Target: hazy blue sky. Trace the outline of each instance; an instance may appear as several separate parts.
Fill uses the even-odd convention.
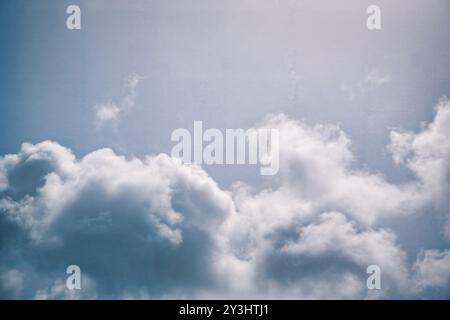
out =
[[[0,55],[2,109],[0,153],[15,152],[22,141],[37,142],[51,138],[71,148],[79,155],[100,147],[111,146],[125,153],[147,154],[171,151],[170,133],[176,127],[191,127],[194,119],[202,119],[207,127],[249,127],[270,112],[282,112],[307,122],[338,122],[354,140],[355,147],[362,160],[373,166],[380,165],[382,148],[388,140],[389,127],[417,129],[421,121],[431,119],[433,106],[439,97],[449,92],[449,1],[395,1],[378,1],[382,8],[382,30],[373,33],[365,27],[366,9],[370,1],[349,1],[344,5],[330,1],[173,1],[132,1],[129,5],[119,1],[79,1],[82,11],[82,30],[69,32],[65,26],[67,1],[40,1],[2,1],[0,35],[3,43]],[[132,73],[145,77],[138,85],[135,109],[121,120],[117,131],[96,129],[93,125],[93,106],[98,103],[117,100],[122,96],[124,79]],[[362,82],[371,72],[390,81],[378,86]]]
[[[170,141],[171,132],[178,127],[192,129],[194,120],[202,120],[206,128],[249,128],[264,122],[267,115],[282,113],[299,128],[316,143],[316,135],[327,136],[319,129],[310,129],[317,124],[336,124],[352,143],[348,147],[337,142],[337,151],[317,152],[319,158],[300,153],[286,161],[293,164],[276,178],[261,179],[257,167],[209,166],[203,167],[224,194],[229,191],[234,212],[246,212],[248,225],[254,226],[254,220],[272,221],[257,210],[279,202],[271,211],[290,217],[293,230],[273,224],[279,238],[309,226],[335,224],[361,225],[374,240],[385,236],[371,233],[384,228],[395,235],[397,240],[382,240],[378,247],[404,261],[405,278],[424,277],[419,268],[430,261],[450,261],[448,250],[450,234],[449,205],[439,192],[447,192],[449,162],[444,139],[421,138],[435,133],[425,125],[434,121],[445,138],[449,123],[440,124],[434,108],[443,96],[450,96],[450,0],[349,1],[315,0],[229,0],[221,1],[191,0],[149,1],[89,0],[68,1],[42,0],[1,0],[0,5],[0,155],[40,153],[41,148],[20,152],[22,143],[36,144],[49,139],[67,148],[79,159],[96,150],[107,147],[128,158],[169,154],[174,143]],[[97,283],[99,296],[162,296],[166,295],[233,296],[234,288],[224,288],[220,282],[225,276],[214,267],[209,279],[199,279],[203,275],[194,273],[187,284],[179,288],[174,283],[185,280],[162,280],[158,288],[132,282],[115,287],[92,271],[92,283]],[[307,279],[311,270],[295,270],[296,261],[273,256],[266,247],[255,249],[256,262],[249,266],[229,261],[236,269],[268,280],[267,296],[278,296],[285,281],[300,281],[302,288],[309,288],[316,278]],[[26,194],[37,199],[48,172],[58,172],[54,147],[48,147],[52,164],[39,164],[38,182],[29,172],[15,174],[16,167],[3,158],[0,167],[11,188],[0,189],[2,217],[12,213],[12,201],[21,206]],[[82,175],[75,180],[93,184],[75,198],[85,201],[84,205],[71,198],[63,212],[87,211],[95,219],[125,198],[124,212],[135,212],[142,203],[125,191],[113,196]],[[43,274],[45,281],[22,278],[22,291],[7,292],[5,285],[0,295],[34,297],[53,281],[53,270],[46,273],[36,257],[31,257],[24,243],[23,255],[6,254],[0,272],[32,270],[33,278]],[[184,214],[183,208],[198,205],[200,212],[227,211],[207,194],[175,197],[171,192],[169,209],[146,203],[152,210]],[[331,249],[322,262],[320,249],[313,254],[302,247],[301,252],[321,265],[334,262],[337,270],[344,270],[349,287],[354,287],[353,266],[338,255],[341,249]],[[421,283],[415,291],[403,291],[401,284],[385,296],[412,296],[449,297],[448,269],[442,267],[439,272],[445,280],[436,293]],[[366,28],[366,8],[371,4],[380,5],[382,17],[382,30],[371,31]],[[99,125],[95,113],[104,105],[117,105],[122,111],[113,124]],[[72,3],[81,7],[82,30],[68,30],[66,9]],[[426,176],[418,163],[425,163],[432,149],[440,160],[425,170],[444,170],[444,178],[435,172]],[[233,219],[223,218],[224,237],[246,238],[244,231],[230,231]],[[208,230],[192,231],[186,230],[189,247],[200,243]],[[301,170],[329,177],[330,181],[317,188]],[[412,131],[418,142],[405,134],[400,142],[390,149],[392,132]],[[399,154],[405,149],[417,159],[395,164],[390,153]],[[281,203],[292,203],[292,212],[316,212],[316,218],[295,218]],[[361,297],[361,291],[340,291],[333,286],[332,297]],[[49,249],[50,244],[45,244],[44,254],[64,256],[70,248]],[[158,177],[170,189],[181,182],[171,175]],[[275,193],[268,205],[258,204],[266,193],[256,194],[263,188]],[[367,225],[371,212],[359,220],[351,212],[382,211]],[[189,194],[196,186],[189,178],[177,192]],[[249,194],[230,187],[239,179],[248,184]],[[79,233],[61,227],[68,243],[80,237]],[[350,199],[353,188],[361,190],[365,205]],[[162,259],[161,266],[185,255],[184,250]],[[211,255],[208,251],[191,266],[195,271]],[[334,165],[324,158],[333,158],[345,174],[333,175]],[[348,165],[338,155],[352,152],[355,161]],[[147,276],[157,282],[165,273],[153,265],[157,273]],[[289,273],[305,274],[305,278],[277,279]],[[59,222],[55,222],[46,236],[58,235]],[[108,199],[96,201],[88,195],[90,190]],[[140,176],[138,169],[118,166],[110,170],[129,170]],[[292,290],[292,297],[309,297],[304,291]],[[105,231],[108,239],[116,239],[122,234]],[[242,295],[256,296],[250,284]],[[259,227],[247,234],[266,236]],[[145,262],[152,258],[132,256],[131,260]],[[0,250],[9,251],[5,234]],[[343,175],[348,178],[345,183],[332,187]],[[152,243],[152,248],[164,256],[162,247]],[[384,244],[392,241],[396,248],[382,249]],[[337,211],[349,220],[344,222],[340,216],[326,213]],[[422,250],[441,250],[435,256]],[[101,270],[102,264],[92,263],[91,268]],[[12,187],[13,180],[27,188]],[[358,237],[358,226],[349,237]],[[393,207],[379,208],[384,201]],[[364,176],[364,183],[351,175]],[[303,141],[301,135],[288,141]],[[62,267],[66,260],[55,258]],[[325,297],[322,293],[310,294],[314,297]],[[440,117],[447,119],[444,107]],[[133,234],[134,222],[128,222]],[[97,258],[107,261],[108,255]]]

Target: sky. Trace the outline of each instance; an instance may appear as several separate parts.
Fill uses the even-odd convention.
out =
[[[450,299],[450,139],[450,29],[448,0],[351,1],[313,0],[213,0],[140,0],[38,1],[2,0],[0,10],[0,299],[175,298],[406,299]],[[280,131],[280,169],[276,176],[261,176],[257,165],[184,165],[171,156],[171,132],[180,127],[192,131],[195,120],[203,121],[203,127],[223,130],[237,128],[274,128]],[[81,290],[66,289],[66,267],[72,263],[81,266],[83,286]],[[382,30],[368,30],[366,8],[373,3],[380,7]],[[81,8],[81,30],[68,30],[66,8],[73,3]],[[380,265],[382,280],[381,290],[368,290],[366,267]]]

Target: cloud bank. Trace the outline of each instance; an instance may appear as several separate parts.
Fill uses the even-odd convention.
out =
[[[0,297],[5,298],[49,299],[78,298],[282,298],[324,299],[449,297],[450,283],[448,225],[443,224],[437,232],[447,248],[420,248],[417,257],[408,253],[389,224],[390,219],[404,219],[416,215],[441,214],[448,222],[449,206],[448,202],[450,158],[450,102],[443,100],[437,105],[435,119],[418,132],[392,131],[389,149],[396,164],[409,170],[414,177],[404,183],[391,183],[382,175],[356,166],[350,138],[337,126],[329,124],[310,126],[283,115],[270,115],[255,128],[277,128],[280,132],[280,170],[277,176],[268,178],[266,187],[257,189],[242,182],[236,182],[230,190],[222,190],[201,167],[185,164],[164,154],[140,158],[119,156],[110,149],[100,149],[78,158],[67,148],[51,140],[36,144],[23,143],[20,152],[0,157]],[[78,264],[82,271],[82,291],[70,291],[65,288],[66,266]],[[380,265],[382,275],[382,290],[366,289],[366,267],[372,264]]]

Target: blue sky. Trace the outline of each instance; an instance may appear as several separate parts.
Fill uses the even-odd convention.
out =
[[[387,297],[425,297],[430,287],[408,291],[399,284],[408,272],[426,278],[413,266],[446,261],[449,242],[438,229],[447,223],[449,204],[438,192],[446,192],[447,181],[427,171],[434,180],[425,177],[421,164],[430,150],[446,164],[426,166],[426,170],[448,170],[447,158],[434,149],[448,150],[436,136],[448,133],[445,126],[436,125],[438,134],[425,125],[446,117],[445,108],[439,113],[434,109],[442,97],[450,96],[450,41],[450,1],[376,1],[382,11],[382,30],[371,31],[366,28],[366,7],[374,1],[278,1],[234,0],[214,2],[204,0],[180,1],[49,1],[5,1],[0,2],[0,155],[15,154],[18,160],[35,153],[49,154],[50,163],[30,166],[40,180],[34,183],[28,170],[16,182],[14,172],[22,172],[21,162],[2,160],[2,171],[9,184],[1,193],[4,217],[11,214],[4,203],[23,205],[23,189],[34,188],[33,199],[41,202],[39,188],[50,187],[49,172],[68,179],[58,163],[71,157],[58,149],[66,147],[80,168],[68,174],[75,181],[86,179],[87,190],[79,186],[77,198],[94,204],[84,209],[89,219],[98,219],[101,212],[119,215],[110,206],[125,198],[124,212],[141,212],[141,204],[167,216],[171,230],[187,234],[188,246],[164,260],[169,265],[203,237],[212,237],[203,227],[173,227],[170,211],[197,220],[197,211],[207,214],[212,210],[225,218],[218,226],[211,222],[211,228],[224,228],[223,237],[247,232],[235,229],[231,212],[241,212],[255,229],[256,210],[266,190],[273,202],[290,200],[294,208],[274,207],[273,212],[314,211],[315,218],[301,218],[285,213],[296,231],[312,226],[342,225],[349,227],[347,237],[367,236],[378,245],[395,243],[395,249],[405,253],[405,274],[394,276],[397,287],[385,293]],[[353,160],[349,165],[337,156],[334,164],[301,152],[285,159],[290,168],[280,168],[282,177],[263,179],[254,166],[203,166],[220,200],[228,191],[233,209],[226,209],[195,183],[198,176],[190,171],[186,183],[173,176],[158,176],[162,185],[175,189],[168,195],[170,204],[141,203],[137,196],[109,189],[89,175],[76,176],[87,168],[77,161],[88,155],[102,159],[111,157],[111,170],[130,170],[128,177],[141,171],[129,163],[116,166],[120,154],[129,159],[169,154],[173,145],[169,136],[176,127],[192,129],[194,120],[202,120],[205,126],[219,129],[267,126],[267,114],[285,114],[287,121],[276,125],[287,132],[287,140],[323,145],[313,137],[326,135],[314,125],[337,125],[352,143],[347,147],[336,141],[336,154],[351,152]],[[186,295],[190,296],[233,296],[234,288],[225,288],[220,284],[226,276],[215,267],[210,268],[211,278],[199,280],[194,272],[192,281],[179,286],[163,279],[157,289],[131,281],[112,288],[93,270],[89,280],[100,288],[94,295],[102,297]],[[283,281],[271,276],[266,269],[295,265],[297,257],[282,257],[279,264],[266,245],[253,249],[261,266],[220,256],[246,275],[261,273],[260,278],[268,279],[267,296],[279,296]],[[22,244],[22,257],[5,254],[7,262],[1,272],[32,270],[33,277],[39,277],[39,262],[29,255],[29,244]],[[13,291],[26,297],[51,296],[54,270],[42,273],[43,281],[23,279],[23,291]],[[324,254],[345,272],[344,279],[356,291],[334,290],[335,297],[362,297],[350,268],[336,256]],[[104,104],[116,105],[123,109],[114,125],[96,123],[96,110]],[[394,163],[392,155],[403,152],[398,143],[392,149],[392,131],[403,133],[410,130],[416,139],[402,134],[400,141],[418,141],[405,147],[409,152],[403,163]],[[65,9],[71,4],[79,4],[82,14],[82,30],[67,30]],[[366,208],[349,195],[356,184],[352,172],[365,177],[359,190],[369,190]],[[44,238],[53,234],[69,243],[79,237],[73,229],[67,239],[54,220]],[[68,203],[55,215],[70,221],[79,210],[76,204]],[[320,175],[324,169],[331,180],[320,185],[309,181],[305,169]],[[374,185],[397,197],[391,209],[381,206],[383,190],[373,191]],[[223,248],[204,248],[192,268]],[[21,149],[22,143],[38,144],[47,140],[54,141],[57,145]],[[398,242],[370,232],[381,229],[391,230]],[[448,297],[448,283],[431,293],[433,297]],[[275,238],[295,231],[277,226],[271,235]],[[305,288],[315,281],[306,276],[294,278]],[[151,186],[130,183],[131,189],[141,187],[158,199]],[[148,165],[143,176],[160,166],[173,168],[165,163]],[[318,200],[320,192],[333,194],[340,199]],[[251,297],[258,291],[249,284],[242,292]],[[236,187],[236,181],[241,181],[251,190],[248,194]],[[291,289],[292,297],[309,297],[304,291]],[[300,255],[320,256],[323,251],[313,253],[302,247]],[[87,195],[89,189],[102,199],[97,203]],[[355,208],[368,214],[363,218],[351,215]],[[439,250],[434,253],[417,258],[422,250]],[[111,148],[116,154],[95,153],[103,148]],[[379,210],[374,221],[366,224],[373,210]],[[300,121],[294,125],[291,134],[286,128],[289,121]],[[338,167],[346,173],[333,176],[334,166]],[[415,192],[414,200],[406,200],[406,194]],[[146,247],[133,238],[130,245]],[[158,252],[163,248],[152,242],[150,246]],[[307,138],[291,138],[302,131]],[[163,272],[154,264],[155,272],[150,278]],[[272,220],[261,212],[260,221]],[[346,183],[334,185],[344,175]],[[268,234],[246,231],[264,238]],[[150,224],[156,234],[161,226]],[[431,146],[424,148],[421,141],[427,140]],[[359,227],[369,233],[359,236]],[[87,237],[98,238],[98,230]],[[57,190],[68,189],[69,181]],[[111,232],[105,238],[118,239]],[[440,270],[445,283],[446,270]],[[62,257],[55,264],[65,265]],[[296,275],[307,271],[293,270]],[[130,79],[139,79],[131,86]],[[151,257],[142,258],[151,264]],[[34,228],[27,224],[27,232]],[[119,274],[124,270],[114,267]]]
[[[143,154],[169,151],[168,137],[174,128],[189,126],[193,120],[200,118],[212,127],[243,127],[251,125],[270,112],[283,112],[306,121],[340,123],[353,137],[364,161],[376,166],[379,161],[379,148],[386,144],[388,128],[398,126],[417,129],[421,121],[432,119],[432,105],[443,95],[448,94],[448,49],[447,1],[439,1],[432,5],[419,1],[412,4],[379,2],[384,5],[383,29],[376,33],[365,29],[366,3],[359,1],[341,7],[326,1],[315,4],[309,1],[298,3],[269,1],[261,6],[252,2],[212,4],[205,1],[180,2],[138,1],[126,6],[120,1],[81,1],[83,28],[77,32],[65,29],[65,9],[71,1],[40,1],[35,3],[4,1],[2,5],[1,93],[3,98],[1,153],[17,151],[17,146],[24,141],[58,140],[80,154],[105,145],[121,148],[125,152]],[[122,121],[119,134],[105,130],[100,132],[92,127],[92,106],[103,101],[121,99],[124,78],[133,73],[146,77],[139,85],[135,112]],[[359,92],[352,101],[342,90],[342,85],[355,86],[372,71],[381,76],[390,76],[391,82],[369,92]],[[368,136],[360,139],[361,133],[368,131]]]

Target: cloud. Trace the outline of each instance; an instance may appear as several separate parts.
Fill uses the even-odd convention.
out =
[[[436,116],[433,122],[418,133],[409,133],[410,139],[424,142],[418,147],[406,147],[409,158],[407,167],[415,174],[415,179],[397,184],[389,182],[382,175],[355,168],[350,139],[339,127],[332,125],[321,125],[309,126],[283,116],[269,116],[263,125],[280,130],[280,172],[269,188],[257,192],[247,185],[237,184],[232,192],[237,211],[222,226],[225,240],[224,251],[232,253],[232,257],[224,255],[219,267],[224,274],[231,292],[241,291],[244,296],[258,296],[262,292],[270,292],[271,296],[298,298],[330,298],[329,288],[339,288],[344,274],[355,285],[344,293],[335,291],[330,296],[343,298],[412,297],[425,293],[417,285],[409,262],[417,259],[413,256],[407,256],[393,231],[386,227],[386,221],[428,213],[432,207],[448,213],[448,203],[441,201],[448,184],[447,170],[450,166],[450,162],[445,151],[448,141],[441,137],[447,135],[450,104],[444,99],[436,109]],[[360,286],[366,278],[365,269],[370,264],[380,265],[383,275],[383,283],[381,292],[369,292]],[[292,289],[316,282],[317,287],[309,292]],[[399,156],[394,150],[396,142],[394,138],[391,144],[394,159]],[[233,274],[246,274],[234,280]],[[262,284],[255,288],[254,283]]]
[[[365,76],[364,83],[365,83],[370,86],[377,87],[385,84],[391,82],[391,76],[388,74],[383,74],[378,71],[379,70],[373,69]]]
[[[215,183],[199,168],[181,165],[179,161],[163,154],[143,159],[128,159],[117,155],[110,149],[97,150],[77,160],[70,151],[53,142],[47,141],[36,145],[24,144],[19,154],[2,158],[3,180],[9,181],[1,194],[0,208],[1,250],[2,269],[18,268],[30,275],[26,286],[28,291],[23,293],[24,297],[45,296],[54,297],[61,289],[61,285],[54,286],[55,279],[65,279],[65,268],[71,264],[77,264],[101,292],[100,297],[120,296],[123,292],[144,289],[150,297],[172,291],[187,291],[214,283],[210,269],[214,243],[212,239],[214,225],[226,217],[234,204],[228,194],[220,190]],[[18,179],[10,179],[19,173],[27,178],[27,186],[21,186]],[[7,232],[13,227],[14,232]]]
[[[278,129],[280,133],[280,172],[277,183],[277,192],[284,192],[285,196],[305,202],[317,212],[324,212],[332,210],[344,212],[352,218],[366,225],[373,224],[385,216],[399,215],[410,212],[424,204],[426,200],[422,194],[422,183],[414,182],[397,185],[389,183],[382,175],[354,167],[355,161],[351,148],[351,140],[337,125],[320,125],[310,126],[282,116],[270,116],[264,126]]]
[[[106,103],[108,104],[99,104],[95,105],[95,110],[96,110],[95,114],[96,126],[100,127],[107,123],[113,123],[113,124],[117,123],[121,110],[115,105],[111,103]]]
[[[139,82],[144,78],[136,74],[130,74],[125,80],[125,87],[127,91],[127,94],[123,97],[122,102],[121,104],[124,109],[128,109],[133,107],[134,106],[137,94],[136,91],[137,86]]]
[[[107,124],[112,125],[116,125],[120,118],[123,113],[127,112],[134,107],[137,95],[136,89],[138,84],[144,78],[136,74],[132,74],[125,78],[125,87],[126,93],[118,104],[110,102],[106,103],[97,104],[94,106],[95,114],[95,122],[97,129]]]
[[[5,297],[64,299],[75,298],[300,298],[375,298],[443,296],[448,288],[448,250],[428,248],[416,257],[404,249],[393,229],[389,228],[389,219],[429,214],[429,208],[448,214],[448,202],[444,199],[448,186],[449,151],[448,134],[450,119],[450,104],[444,99],[437,106],[435,119],[418,133],[395,130],[391,134],[390,150],[396,163],[409,169],[415,176],[410,181],[394,184],[380,174],[358,167],[355,162],[350,139],[338,126],[329,124],[310,126],[282,115],[270,115],[254,128],[274,128],[280,131],[280,170],[277,176],[267,178],[265,188],[257,188],[237,181],[230,190],[221,190],[201,167],[183,164],[178,160],[162,154],[140,158],[117,155],[112,149],[98,149],[78,159],[69,149],[49,140],[35,145],[26,142],[18,153],[0,157],[0,294]],[[85,282],[80,293],[65,289],[66,266],[79,264]],[[382,273],[382,291],[369,291],[366,287],[366,267],[372,264],[380,265]],[[436,230],[438,234],[444,235],[444,230]]]
[[[362,79],[354,83],[346,81],[342,81],[340,89],[345,94],[346,94],[351,101],[358,97],[364,96],[369,91],[377,88],[386,84],[390,83],[392,80],[391,75],[383,73],[378,70],[374,68],[367,72]]]
[[[397,247],[395,237],[391,232],[382,229],[378,230],[357,230],[357,226],[355,222],[350,222],[343,214],[335,212],[325,213],[320,215],[318,223],[308,225],[300,229],[298,239],[286,243],[280,250],[290,254],[313,257],[322,256],[328,254],[336,254],[345,259],[363,268],[370,264],[370,261],[378,265],[389,277],[396,278],[390,283],[397,283],[404,286],[407,284],[408,273],[406,269],[406,256],[402,250]]]
[[[450,216],[449,214],[445,223],[443,232],[444,236],[445,239],[450,241]]]
[[[419,288],[423,289],[429,287],[446,287],[449,285],[450,277],[450,250],[439,251],[437,250],[426,250],[421,253],[413,267],[415,274],[415,279]]]
[[[12,269],[1,274],[0,277],[1,288],[2,288],[6,295],[17,296],[21,292],[23,288],[24,278],[24,274],[21,272],[17,270]]]
[[[55,283],[48,288],[44,289],[39,289],[36,293],[33,299],[38,300],[77,300],[81,299],[86,300],[90,300],[97,299],[96,288],[95,283],[88,276],[84,276],[81,278],[82,284],[81,286],[83,290],[68,290],[65,282],[60,279],[56,280]]]
[[[436,112],[435,118],[433,122],[425,126],[421,132],[416,134],[397,130],[392,131],[390,135],[391,139],[390,150],[396,163],[405,165],[415,174],[425,187],[424,190],[437,201],[441,202],[446,200],[449,193],[450,161],[450,141],[448,138],[450,135],[450,103],[446,98],[442,98],[435,108]]]

